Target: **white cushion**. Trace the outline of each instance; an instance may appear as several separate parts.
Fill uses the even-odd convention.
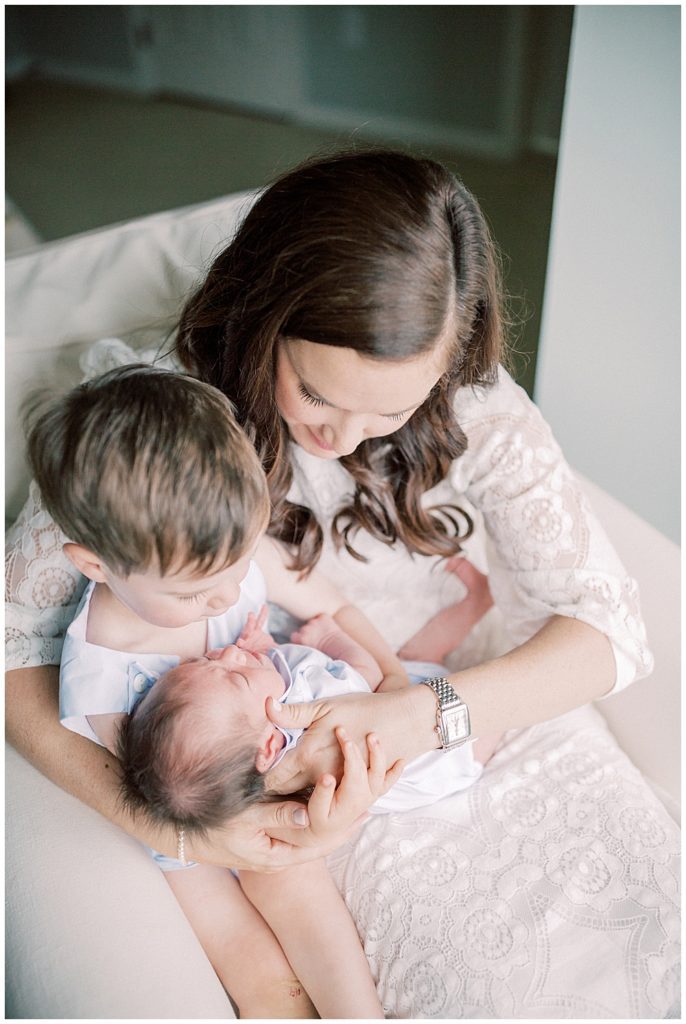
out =
[[[6,309],[6,517],[15,519],[27,495],[29,478],[24,458],[19,415],[20,404],[29,389],[47,384],[60,388],[79,382],[78,358],[85,348],[100,337],[116,336],[132,340],[137,346],[161,343],[172,332],[183,302],[212,259],[231,236],[251,197],[246,193],[177,211],[171,211],[51,243],[7,261],[5,283]]]
[[[142,846],[115,826],[44,778],[11,748],[6,749],[6,819],[8,824],[6,848],[6,1013],[8,1018],[232,1018],[232,1007],[163,876]]]

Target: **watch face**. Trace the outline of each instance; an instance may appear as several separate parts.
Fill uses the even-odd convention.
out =
[[[470,735],[470,724],[468,708],[463,704],[451,709],[444,710],[443,715],[444,737],[444,742],[445,746],[450,746],[464,741],[468,739]]]

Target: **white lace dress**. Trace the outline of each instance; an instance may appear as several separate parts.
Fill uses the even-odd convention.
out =
[[[358,925],[387,1015],[404,1018],[633,1018],[678,1016],[679,917],[678,912],[678,829],[592,708],[584,707],[545,724],[510,734],[474,787],[426,809],[371,820],[354,840],[329,857],[330,867]],[[533,635],[552,614],[571,616],[593,625],[609,637],[616,659],[616,690],[649,673],[652,665],[641,618],[637,586],[626,574],[536,408],[503,371],[494,389],[459,392],[456,411],[470,445],[443,483],[426,496],[426,503],[456,502],[475,514],[476,529],[464,552],[489,573],[496,606],[447,662],[454,670],[496,655]],[[84,584],[60,550],[64,539],[43,508],[35,488],[8,539],[7,599],[8,667],[58,662],[63,634]],[[435,559],[415,557],[359,534],[353,542],[367,563],[335,550],[328,538],[320,566],[397,647],[433,614],[463,596],[462,584]],[[316,459],[294,446],[292,498],[312,507],[326,528],[349,488],[351,479],[338,463]],[[89,370],[141,356],[112,341],[96,347]]]

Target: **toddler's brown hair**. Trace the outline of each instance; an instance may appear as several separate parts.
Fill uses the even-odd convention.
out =
[[[29,461],[48,510],[67,538],[90,549],[118,576],[154,568],[162,575],[190,566],[200,575],[240,559],[268,522],[269,502],[264,471],[250,441],[236,421],[230,401],[214,387],[183,374],[143,364],[132,364],[109,371],[56,398],[43,392],[33,396],[24,408]]]

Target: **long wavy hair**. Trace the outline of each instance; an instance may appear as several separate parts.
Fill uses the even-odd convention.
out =
[[[466,438],[454,414],[456,389],[493,384],[505,346],[499,266],[489,229],[476,200],[457,177],[438,163],[386,149],[338,154],[308,162],[280,177],[257,198],[228,246],[215,259],[205,279],[183,309],[177,337],[177,354],[187,368],[228,395],[256,447],[267,475],[272,505],[269,533],[291,547],[294,568],[308,572],[321,555],[323,532],[312,510],[286,500],[292,478],[287,429],[275,402],[276,355],[280,340],[291,338],[353,349],[375,360],[403,361],[430,351],[440,338],[450,337],[450,365],[421,407],[393,435],[367,439],[340,461],[356,482],[353,498],[334,516],[333,540],[358,558],[353,539],[360,528],[388,545],[399,541],[414,554],[450,556],[473,529],[468,515],[455,506],[422,507],[422,495],[444,479],[451,463],[466,450]]]

